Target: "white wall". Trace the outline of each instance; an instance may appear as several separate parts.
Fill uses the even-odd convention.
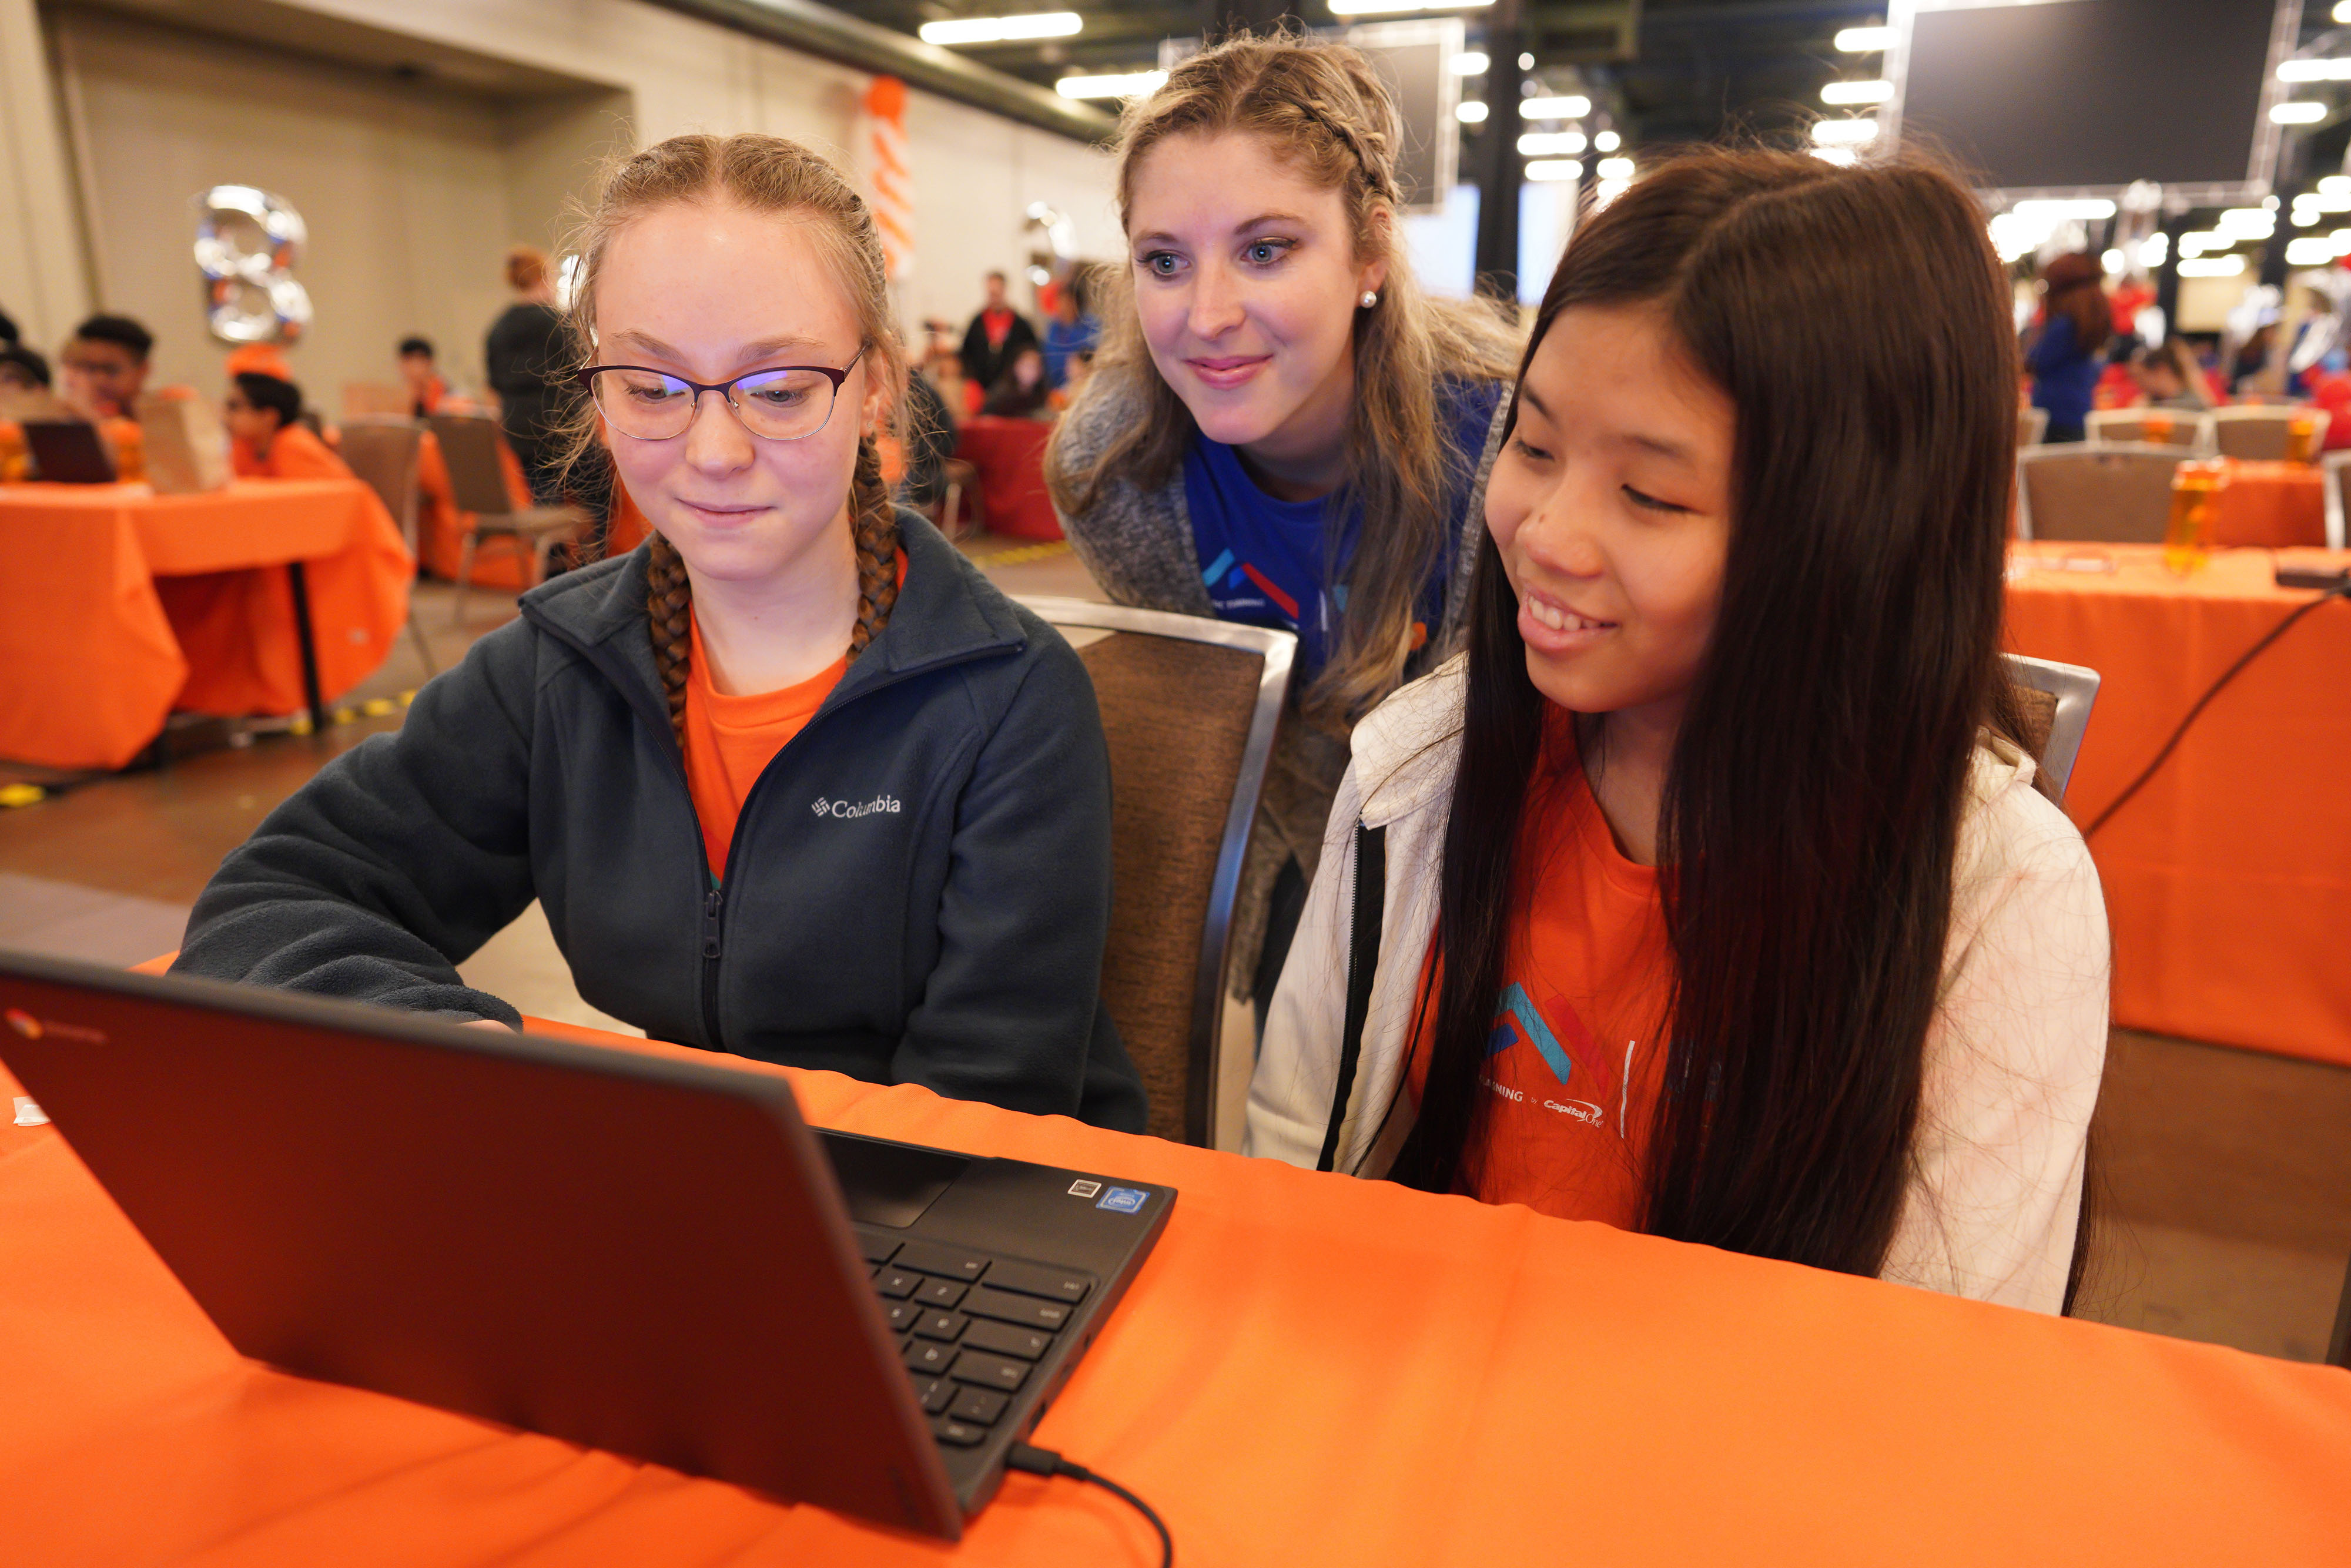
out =
[[[27,342],[46,350],[89,308],[88,281],[64,144],[57,132],[57,108],[34,0],[0,0],[0,307],[16,319]]]

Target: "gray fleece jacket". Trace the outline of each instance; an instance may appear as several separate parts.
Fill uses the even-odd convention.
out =
[[[1229,982],[1233,997],[1249,1001],[1265,935],[1270,893],[1284,862],[1295,858],[1311,883],[1318,862],[1326,819],[1350,756],[1348,738],[1305,720],[1294,685],[1279,729],[1238,892],[1231,932]],[[1147,490],[1127,479],[1113,480],[1096,506],[1081,516],[1061,515],[1071,548],[1111,599],[1121,604],[1207,617],[1215,613],[1203,580],[1180,467],[1165,484]],[[1150,415],[1139,376],[1152,371],[1108,365],[1093,376],[1058,431],[1047,460],[1059,475],[1075,475],[1090,467],[1118,433]],[[1465,520],[1447,577],[1445,610],[1437,632],[1404,667],[1406,683],[1439,664],[1461,645],[1473,568],[1483,532],[1484,497],[1510,404],[1506,395],[1499,400],[1474,472]]]

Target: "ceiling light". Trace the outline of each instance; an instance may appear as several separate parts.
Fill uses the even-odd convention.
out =
[[[1577,131],[1560,132],[1528,132],[1520,134],[1516,144],[1521,156],[1533,158],[1579,155],[1586,150],[1587,142],[1583,133]]]
[[[1494,0],[1330,0],[1330,10],[1333,16],[1343,16],[1421,11],[1453,10],[1480,8],[1491,5]]]
[[[2338,0],[2332,12],[2332,19],[2338,24],[2351,23],[2351,0]]]
[[[2314,59],[2290,59],[2281,64],[2276,73],[2277,79],[2283,82],[2351,80],[2351,58]]]
[[[950,19],[922,24],[918,37],[925,43],[948,47],[993,44],[1001,42],[1074,36],[1081,30],[1082,19],[1077,13],[1065,11],[1006,16],[987,16]]]
[[[1886,50],[1893,41],[1894,29],[1886,25],[1843,28],[1834,35],[1834,46],[1838,51],[1850,53],[1880,52]]]
[[[1154,70],[1123,74],[1066,76],[1055,83],[1056,91],[1062,97],[1073,99],[1126,99],[1154,93],[1166,79],[1167,72]]]
[[[1621,180],[1602,180],[1595,185],[1593,195],[1593,211],[1604,208],[1629,189],[1630,181]]]
[[[1878,124],[1875,119],[1849,119],[1845,120],[1826,120],[1814,123],[1810,133],[1813,141],[1823,145],[1858,145],[1875,139],[1878,131]]]
[[[1591,111],[1592,105],[1589,98],[1582,95],[1527,97],[1520,100],[1520,112],[1521,118],[1531,120],[1569,120],[1581,119]]]
[[[2141,242],[2139,254],[2141,265],[2150,267],[2160,266],[2168,249],[2167,236],[2160,231],[2156,231]]]
[[[2297,208],[2304,206],[2320,213],[2334,213],[2351,212],[2351,193],[2321,192],[2317,193],[2307,193],[2295,199]]]
[[[2316,189],[2321,194],[2351,196],[2351,175],[2338,173],[2322,177],[2316,183]]]
[[[2179,276],[2190,277],[2217,277],[2239,276],[2244,271],[2244,257],[2231,255],[2223,256],[2184,259],[2179,264],[2178,269]]]
[[[1486,121],[1489,116],[1489,107],[1483,100],[1465,99],[1457,104],[1456,112],[1457,120],[1465,124],[1480,124]]]
[[[2291,240],[2285,247],[2285,261],[2291,267],[2323,267],[2331,265],[2336,254],[2331,242],[2324,236],[2310,236]]]
[[[1603,158],[1595,167],[1595,173],[1603,182],[1629,182],[1635,177],[1635,168],[1634,161],[1627,157]]]
[[[1887,101],[1893,95],[1893,83],[1889,80],[1832,81],[1822,88],[1821,97],[1824,103],[1840,106],[1855,105],[1874,105]]]
[[[2270,120],[2274,123],[2283,125],[2315,123],[2326,119],[2328,110],[2323,103],[2308,100],[2283,102],[2273,105],[2270,111]]]
[[[1816,158],[1838,166],[1851,166],[1857,162],[1857,156],[1851,148],[1816,145],[1810,150]]]
[[[1527,180],[1541,183],[1553,183],[1579,180],[1583,172],[1583,164],[1579,161],[1569,159],[1547,159],[1531,162],[1524,167]]]
[[[1597,133],[1593,140],[1593,145],[1596,151],[1605,153],[1616,151],[1621,145],[1621,138],[1617,132],[1613,130],[1604,130]]]
[[[1532,70],[1536,65],[1535,56],[1530,52],[1522,52],[1518,58],[1518,64],[1520,70]]]
[[[2112,217],[2116,211],[2115,202],[2103,198],[2022,200],[2015,203],[2011,210],[2024,217],[2056,221],[2069,218],[2099,219]]]
[[[1482,75],[1489,68],[1490,61],[1487,54],[1476,51],[1463,51],[1453,57],[1452,69],[1454,74],[1466,77]]]

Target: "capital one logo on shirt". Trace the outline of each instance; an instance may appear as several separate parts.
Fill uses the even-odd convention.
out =
[[[1513,981],[1500,995],[1494,1029],[1489,1038],[1488,1053],[1490,1060],[1521,1044],[1530,1045],[1557,1082],[1565,1087],[1575,1075],[1577,1063],[1561,1041],[1542,1010],[1538,1009],[1521,984]],[[1579,1046],[1588,1065],[1601,1061],[1595,1044],[1574,1009],[1562,998],[1552,998],[1553,1008]],[[1603,1106],[1586,1099],[1543,1102],[1544,1106],[1597,1126],[1605,1121]],[[1583,1092],[1604,1095],[1607,1085],[1599,1082],[1577,1085]],[[1604,1076],[1604,1069],[1586,1065],[1587,1077],[1596,1072]]]

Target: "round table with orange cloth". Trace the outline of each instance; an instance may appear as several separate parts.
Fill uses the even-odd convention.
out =
[[[986,527],[990,533],[1028,539],[1056,540],[1064,537],[1045,485],[1042,454],[1053,428],[1049,422],[977,415],[960,425],[955,456],[972,463],[980,476]]]
[[[2325,541],[2323,471],[2312,465],[2280,461],[2230,460],[2228,483],[2218,492],[2212,522],[2212,543],[2221,547],[2324,547]]]
[[[331,701],[378,668],[404,622],[413,562],[375,493],[357,480],[241,480],[215,493],[157,497],[141,486],[22,485],[0,489],[0,756],[54,768],[120,768],[156,737],[172,708],[228,715],[294,713],[306,706],[301,660],[287,565],[300,561],[308,585],[321,694]]]
[[[2335,601],[2307,614],[2220,694],[2147,784],[2089,841],[2105,894],[2114,944],[2114,1020],[2124,1027],[2351,1065],[2351,602]],[[2007,598],[2007,643],[2014,652],[2092,667],[2103,679],[2065,801],[2069,814],[2086,828],[2148,764],[2199,697],[2234,662],[2314,592],[2274,586],[2276,562],[2351,566],[2351,551],[2222,549],[2190,576],[2166,570],[2158,546],[2017,545]],[[2066,563],[2113,563],[2114,571],[2066,570]]]
[[[1426,1563],[2107,1564],[2351,1563],[2351,1373],[1978,1302],[1232,1155],[730,1058],[728,1064],[789,1075],[810,1122],[851,1132],[1168,1184],[1180,1190],[1161,1242],[1036,1432],[1036,1440],[1136,1491],[1165,1517],[1181,1563],[1318,1568]],[[288,1376],[238,1358],[51,1128],[0,1127],[0,1530],[7,1561],[58,1568],[200,1561],[212,1568],[552,1568],[556,1566],[1154,1564],[1158,1545],[1126,1507],[1091,1487],[1014,1473],[955,1547],[386,1396]],[[706,1055],[563,1029],[629,1050]]]

